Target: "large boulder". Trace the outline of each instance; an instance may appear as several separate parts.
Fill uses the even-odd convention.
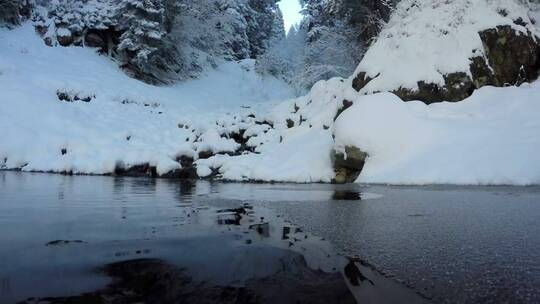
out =
[[[479,0],[474,2],[463,0],[451,0],[444,2],[430,0],[420,3],[413,0],[404,0],[398,6],[387,27],[381,33],[378,39],[366,54],[354,75],[353,86],[359,92],[367,94],[383,91],[391,91],[405,101],[420,100],[426,103],[446,101],[459,101],[468,97],[478,88],[488,85],[499,86],[515,85],[536,80],[540,66],[540,39],[532,20],[528,16],[528,8],[517,0]],[[438,15],[437,21],[430,17]]]
[[[333,150],[332,155],[332,160],[334,168],[335,174],[334,183],[341,184],[348,183],[352,183],[356,181],[362,170],[366,161],[368,154],[362,151],[358,148],[353,146],[345,146],[344,151]]]
[[[62,46],[69,46],[74,42],[74,38],[73,35],[69,29],[62,27],[61,27],[57,29],[57,39],[58,43]]]
[[[482,71],[475,71],[481,73],[473,73],[473,79],[477,85],[482,85],[482,77],[489,80],[484,83],[498,86],[511,85],[518,85],[524,82],[535,80],[538,76],[538,71],[540,67],[540,39],[531,33],[517,32],[511,26],[505,25],[483,31],[479,33],[482,40],[487,59],[487,63],[493,69],[482,73]],[[488,82],[491,77],[493,83]]]

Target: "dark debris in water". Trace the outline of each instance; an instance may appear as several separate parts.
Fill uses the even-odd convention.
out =
[[[269,223],[261,223],[259,224],[254,224],[249,226],[249,229],[253,229],[253,230],[257,231],[258,234],[265,237],[269,237],[270,235],[270,227]]]
[[[87,242],[80,240],[54,240],[47,243],[46,242],[46,246],[57,246],[73,244],[83,244]]]
[[[166,263],[158,259],[140,259],[114,263],[105,266],[102,271],[114,280],[104,289],[75,296],[63,297],[31,298],[19,304],[35,304],[39,303],[56,304],[106,304],[145,303],[239,303],[243,304],[256,303],[356,303],[354,298],[343,281],[339,273],[328,274],[317,270],[311,270],[302,258],[297,257],[286,262],[295,264],[294,270],[284,270],[265,278],[248,280],[244,287],[222,286],[211,286],[205,283],[195,282],[186,270]]]
[[[335,200],[361,200],[361,193],[357,191],[343,190],[335,190],[332,199]]]

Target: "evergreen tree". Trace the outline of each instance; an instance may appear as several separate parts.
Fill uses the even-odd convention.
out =
[[[166,5],[174,5],[174,1],[148,0],[122,0],[118,10],[119,15],[116,29],[122,32],[119,44],[117,48],[118,54],[125,68],[137,77],[156,84],[168,82],[170,77],[178,71],[180,65],[177,50],[167,35],[167,23],[172,21],[166,19],[173,17],[165,11],[177,9],[177,6],[172,7]]]
[[[19,23],[20,14],[19,10],[21,5],[20,0],[0,0],[0,26],[5,24],[8,25],[18,25]]]
[[[295,70],[280,75],[286,80],[301,90],[309,88],[318,80],[331,78],[336,76],[347,77],[352,74],[372,40],[376,35],[384,22],[389,16],[392,6],[398,0],[299,0],[303,8],[304,17],[296,34],[301,33],[305,40],[301,47],[303,51],[294,50],[280,45],[281,49],[273,48],[262,58],[258,68],[263,71],[274,74],[283,69],[276,66],[288,56],[302,61],[290,66]],[[283,50],[287,50],[288,54],[284,54]],[[286,39],[281,44],[291,40]]]
[[[250,10],[245,13],[245,17],[247,24],[247,34],[250,45],[250,58],[256,58],[263,54],[273,41],[281,39],[285,36],[283,17],[276,0],[248,0],[248,9]]]
[[[120,15],[118,29],[124,33],[120,36],[120,43],[118,46],[118,51],[122,56],[126,62],[141,70],[148,64],[149,59],[158,49],[165,34],[162,24],[163,12],[160,1],[144,0],[122,0],[120,10]]]
[[[215,66],[222,60],[239,60],[259,57],[269,48],[272,43],[284,36],[282,17],[276,0],[87,0],[34,0],[39,9],[34,10],[33,18],[34,24],[47,44],[51,46],[65,46],[74,45],[95,47],[118,61],[122,67],[135,77],[151,83],[159,84],[190,77],[196,77],[206,68]],[[18,16],[16,4],[33,0],[0,0],[2,18],[14,23],[16,19],[4,16]]]

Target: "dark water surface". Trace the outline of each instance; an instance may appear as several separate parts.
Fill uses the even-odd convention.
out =
[[[108,263],[145,258],[159,259],[188,270],[195,281],[217,286],[259,286],[254,288],[283,291],[284,295],[313,292],[300,274],[309,273],[311,280],[336,291],[328,296],[340,301],[340,279],[360,303],[421,303],[425,301],[416,291],[438,303],[536,303],[540,302],[540,187],[460,187],[448,186],[416,187],[256,184],[194,182],[125,178],[77,176],[0,172],[0,303],[13,303],[30,297],[69,296],[103,288],[112,280],[97,269]],[[350,260],[344,257],[355,257],[354,270],[368,278],[355,285],[350,276]],[[288,283],[291,288],[275,287],[268,278]],[[240,216],[229,208],[247,207]],[[376,271],[359,261],[367,261]]]

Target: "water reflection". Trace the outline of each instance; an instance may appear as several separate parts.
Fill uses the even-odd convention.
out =
[[[361,200],[361,194],[359,191],[341,190],[338,190],[334,191],[332,198],[334,200]]]
[[[112,192],[114,196],[118,196],[125,192],[126,185],[125,178],[123,177],[118,177],[114,176],[116,177],[111,177],[112,181]]]
[[[10,279],[6,277],[0,277],[0,299],[3,298],[10,298],[12,293],[11,288]]]
[[[196,186],[197,182],[194,180],[182,180],[176,183],[180,184],[179,185],[179,193],[180,197],[187,196],[191,196],[195,194],[196,190]]]
[[[160,180],[150,178],[146,178],[142,177],[143,178],[132,178],[129,183],[130,187],[130,193],[140,195],[150,195],[155,194],[158,183],[160,183]]]

